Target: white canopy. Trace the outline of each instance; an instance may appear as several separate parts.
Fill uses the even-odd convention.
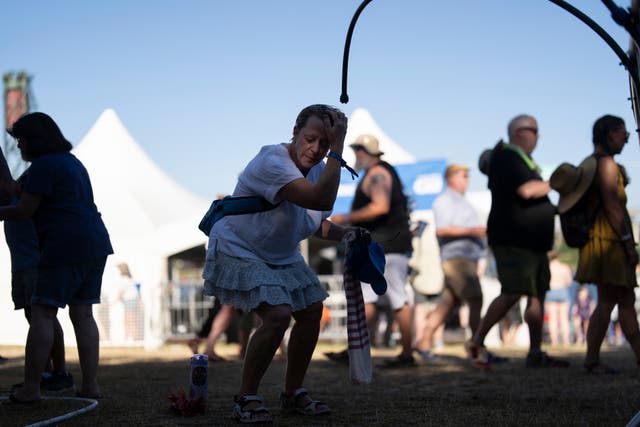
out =
[[[197,228],[197,224],[208,207],[207,201],[181,187],[160,169],[144,152],[129,133],[113,110],[107,108],[72,153],[80,159],[87,169],[91,178],[96,204],[110,233],[116,254],[128,252],[132,249],[145,249],[163,257],[204,243],[205,237]]]
[[[352,149],[348,146],[361,134],[370,134],[378,138],[380,145],[380,150],[384,152],[382,159],[393,165],[412,163],[416,163],[416,158],[411,154],[391,139],[378,125],[367,110],[363,108],[356,108],[351,115],[349,119],[347,133],[345,139],[345,147],[343,153],[343,157],[348,164],[353,166],[355,162],[355,156]]]
[[[162,293],[161,285],[168,280],[167,258],[171,255],[206,243],[206,236],[196,227],[209,205],[207,201],[181,187],[160,169],[146,154],[129,133],[113,110],[109,109],[103,112],[90,130],[73,151],[87,169],[91,179],[95,202],[109,232],[115,254],[109,257],[103,280],[103,295],[117,285],[117,263],[126,262],[135,280],[140,283],[140,290],[144,308],[145,346],[152,347],[162,343],[163,308],[161,303]],[[14,311],[10,297],[10,260],[6,245],[0,245],[0,287],[5,298],[0,299],[0,324],[16,326],[0,334],[0,344],[24,344],[28,328],[22,311]],[[74,343],[74,333],[67,315],[58,315],[65,332],[66,345]]]

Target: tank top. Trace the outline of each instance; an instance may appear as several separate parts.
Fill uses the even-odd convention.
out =
[[[353,225],[362,227],[370,231],[372,238],[382,246],[386,253],[396,253],[407,254],[411,249],[411,236],[409,226],[409,216],[407,198],[404,193],[402,183],[394,168],[386,162],[382,161],[377,165],[382,166],[389,172],[392,179],[390,209],[388,214],[380,216],[372,221],[353,223]],[[352,204],[351,211],[355,211],[369,204],[371,200],[362,190],[363,177],[356,190]]]

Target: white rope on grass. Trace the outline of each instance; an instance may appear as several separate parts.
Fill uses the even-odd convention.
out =
[[[67,400],[82,401],[87,402],[90,404],[84,407],[53,418],[47,419],[30,424],[25,427],[39,427],[46,426],[63,421],[67,420],[76,416],[90,411],[94,409],[98,406],[97,400],[89,398],[79,397],[56,397],[46,396],[41,399],[52,400]],[[0,400],[8,400],[8,397],[0,397]]]

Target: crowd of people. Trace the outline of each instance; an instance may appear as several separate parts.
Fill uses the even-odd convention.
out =
[[[287,362],[280,401],[282,411],[313,417],[331,412],[328,403],[312,398],[304,380],[323,324],[330,318],[322,302],[329,294],[300,253],[300,242],[312,236],[335,242],[376,241],[384,248],[386,291],[384,296],[399,335],[400,353],[378,365],[381,369],[414,368],[414,353],[427,362],[437,359],[434,347],[451,313],[464,312],[470,335],[464,345],[470,365],[483,369],[507,360],[486,349],[485,338],[494,325],[505,325],[507,338],[525,301],[522,320],[528,325],[528,350],[524,363],[527,368],[564,368],[570,363],[542,350],[545,335],[552,345],[571,343],[571,319],[576,341],[587,344],[583,369],[592,374],[616,374],[618,369],[601,361],[600,352],[615,307],[618,326],[640,365],[640,334],[634,305],[638,256],[624,191],[629,179],[613,158],[623,150],[629,135],[621,118],[607,115],[598,119],[593,126],[593,154],[577,167],[563,163],[546,182],[532,156],[538,141],[538,121],[526,113],[515,117],[507,124],[508,142],[501,141],[480,156],[480,169],[487,177],[492,199],[488,222],[484,225],[466,197],[470,167],[451,163],[445,170],[446,189],[433,204],[439,263],[428,268],[441,270],[440,283],[411,292],[407,283],[417,284],[423,265],[409,262],[424,227],[410,227],[410,208],[402,182],[394,167],[385,161],[377,137],[365,133],[348,142],[356,157],[355,171],[342,159],[347,128],[347,116],[334,107],[316,103],[301,110],[294,122],[290,142],[263,146],[239,175],[232,197],[220,200],[223,214],[211,222],[203,277],[205,294],[215,297],[217,304],[203,330],[188,344],[197,353],[203,340],[211,362],[224,360],[215,351],[215,342],[235,317],[242,319],[240,356],[245,360],[236,393],[232,398],[233,416],[239,423],[262,423],[274,421],[259,392],[263,377],[280,347]],[[12,296],[16,309],[23,309],[30,325],[26,343],[24,383],[15,386],[9,400],[14,403],[38,402],[51,377],[73,387],[73,379],[66,369],[63,332],[56,317],[58,308],[68,306],[78,345],[82,378],[78,396],[101,398],[97,375],[99,357],[98,330],[91,307],[100,301],[101,282],[107,256],[113,252],[107,231],[95,206],[88,172],[70,152],[71,146],[50,116],[33,112],[20,118],[9,130],[30,168],[14,181],[4,160],[0,164],[0,220],[5,220],[5,233],[12,257]],[[555,216],[577,205],[579,200],[590,219],[588,241],[580,248],[576,274],[553,253]],[[342,168],[361,173],[350,212],[333,212]],[[482,314],[484,297],[479,275],[480,261],[491,253],[501,290]],[[362,292],[366,322],[373,325],[381,298],[379,290],[363,282]],[[244,212],[225,210],[224,205],[240,198],[252,206]],[[349,351],[326,353],[330,360],[349,364]],[[594,284],[596,296],[581,285],[573,303],[570,290],[573,283]],[[551,203],[548,194],[555,189],[560,195],[558,207]]]

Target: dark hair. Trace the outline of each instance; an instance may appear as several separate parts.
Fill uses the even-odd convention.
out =
[[[37,112],[33,112],[22,116],[15,122],[10,130],[6,131],[16,139],[24,139],[25,141],[23,152],[26,161],[36,159],[46,154],[55,153],[68,152],[72,149],[72,145],[63,135],[58,126],[52,118],[45,113]]]
[[[610,153],[608,142],[608,135],[610,131],[615,131],[625,126],[625,123],[623,119],[619,117],[611,115],[605,115],[596,120],[593,126],[592,141],[594,146],[601,146],[606,153]]]
[[[296,119],[295,125],[298,130],[306,126],[308,119],[313,116],[323,119],[326,114],[330,111],[340,111],[336,108],[325,104],[315,104],[306,107],[302,110],[301,110]]]

